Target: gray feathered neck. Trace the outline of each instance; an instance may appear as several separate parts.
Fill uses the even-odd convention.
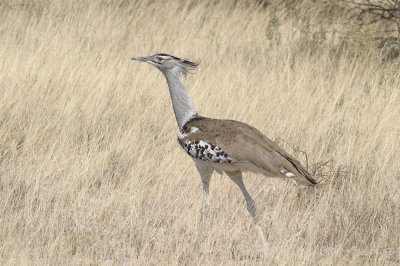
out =
[[[165,75],[169,89],[174,111],[177,122],[180,130],[182,130],[184,125],[191,119],[197,116],[198,114],[193,105],[187,93],[187,89],[182,82],[182,75],[186,75],[196,68],[199,64],[187,60],[178,58],[170,55],[164,54],[157,54],[164,56],[170,56],[174,58],[176,63],[173,68],[163,69],[160,71]]]

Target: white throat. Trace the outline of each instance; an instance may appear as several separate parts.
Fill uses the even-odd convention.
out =
[[[183,85],[181,76],[182,74],[177,70],[170,70],[162,71],[166,78],[168,85],[172,102],[175,115],[179,128],[181,131],[186,122],[188,122],[192,118],[196,116],[197,112],[187,93],[186,87]]]

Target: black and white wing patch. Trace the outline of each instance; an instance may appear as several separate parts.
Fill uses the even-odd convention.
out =
[[[180,146],[191,156],[191,157],[205,161],[209,161],[217,163],[231,163],[237,161],[231,157],[225,152],[223,151],[221,147],[210,144],[202,140],[198,141],[197,140],[193,142],[193,143],[189,141],[185,141],[183,145]]]
[[[196,159],[218,163],[227,163],[238,162],[233,158],[220,147],[209,143],[203,140],[193,140],[191,141],[185,138],[192,133],[196,132],[199,129],[195,127],[191,127],[189,132],[181,131],[178,135],[178,143],[183,149],[187,154]]]

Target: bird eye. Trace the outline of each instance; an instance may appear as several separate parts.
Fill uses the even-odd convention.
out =
[[[164,59],[160,57],[157,57],[157,61],[160,62],[162,62]]]

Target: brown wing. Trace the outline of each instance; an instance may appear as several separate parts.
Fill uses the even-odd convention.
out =
[[[192,122],[187,126],[198,128],[195,133],[191,134],[187,137],[191,141],[196,141],[204,140],[220,147],[234,159],[239,162],[249,162],[254,165],[277,177],[292,177],[302,183],[309,185],[313,185],[317,183],[312,177],[310,173],[302,166],[300,162],[286,152],[275,143],[265,136],[255,128],[244,123],[231,120],[221,120],[204,118]]]

